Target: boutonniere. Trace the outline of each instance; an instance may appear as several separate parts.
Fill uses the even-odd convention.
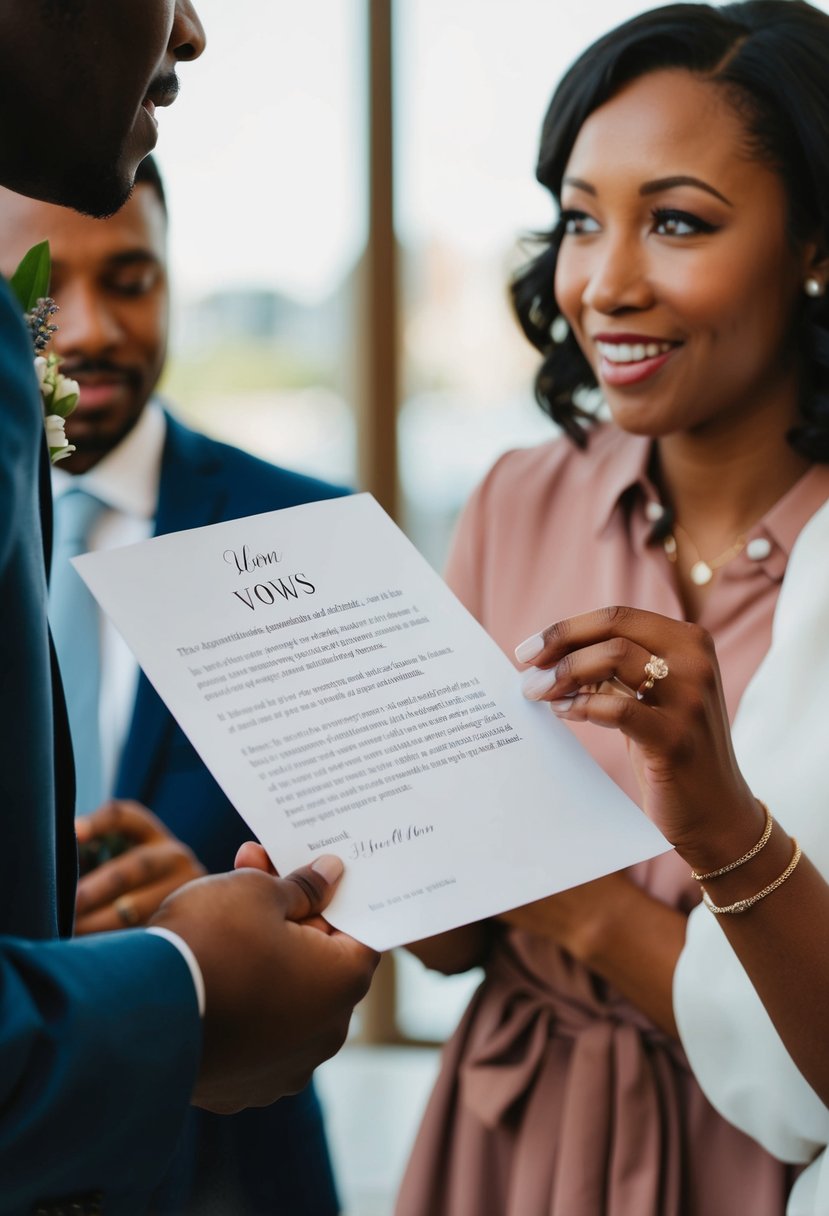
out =
[[[32,339],[35,361],[35,368],[43,403],[45,430],[52,464],[56,463],[76,450],[68,441],[65,434],[65,421],[77,405],[80,392],[77,382],[61,374],[59,370],[61,358],[53,353],[44,354],[50,340],[57,327],[52,320],[59,308],[48,295],[51,269],[49,242],[41,242],[26,254],[9,282],[9,286],[20,304]]]

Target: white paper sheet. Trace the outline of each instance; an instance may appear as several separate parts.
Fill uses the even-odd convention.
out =
[[[507,910],[667,851],[668,843],[545,706],[525,702],[515,668],[371,497],[365,493],[223,523],[78,558],[76,566],[216,779],[283,873],[327,851],[342,856],[347,873],[326,915],[337,926],[381,950]]]

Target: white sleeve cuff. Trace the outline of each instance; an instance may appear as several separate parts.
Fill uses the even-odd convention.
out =
[[[177,948],[187,964],[191,974],[197,999],[199,1013],[200,1017],[204,1018],[206,1000],[205,995],[205,987],[201,969],[194,953],[190,947],[178,934],[163,927],[149,927],[146,932],[164,938]]]

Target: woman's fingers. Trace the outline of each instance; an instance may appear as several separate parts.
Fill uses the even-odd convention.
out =
[[[727,719],[722,701],[716,659],[708,634],[697,626],[636,609],[609,608],[560,621],[518,647],[515,654],[526,655],[535,650],[534,667],[524,676],[524,693],[529,699],[548,702],[558,717],[571,722],[587,722],[619,731],[641,748],[654,772],[669,769],[679,776],[676,764],[685,765],[696,754],[720,757],[729,751]]]
[[[685,651],[689,646],[707,650],[711,648],[710,639],[705,631],[698,626],[642,610],[619,606],[611,606],[554,623],[538,634],[527,639],[516,647],[515,654],[519,662],[545,668],[549,668],[574,651],[615,639],[625,639],[651,654],[663,654],[667,651]]]
[[[646,679],[645,666],[651,659],[651,652],[625,638],[615,638],[566,654],[552,668],[534,668],[525,675],[523,686],[524,695],[529,699],[551,701],[571,696],[587,686],[613,683],[619,692],[632,696]]]
[[[525,674],[524,695],[533,700],[559,701],[580,692],[625,694],[643,699],[649,710],[672,707],[681,713],[701,701],[724,711],[716,654],[709,634],[697,625],[630,608],[612,607],[560,621],[516,647],[516,655],[527,655],[534,650],[533,669]]]
[[[710,635],[698,625],[631,608],[611,607],[560,621],[516,647],[517,658],[535,666],[525,676],[525,696],[547,702],[562,721],[587,722],[623,733],[630,743],[630,758],[640,787],[642,806],[671,842],[693,850],[704,849],[711,832],[719,829],[723,807],[756,820],[757,809],[736,761],[716,655]]]
[[[568,721],[589,722],[602,727],[619,730],[631,740],[644,748],[664,750],[670,741],[671,729],[663,714],[655,713],[652,706],[632,696],[603,691],[582,693],[550,702],[550,706],[557,716]]]

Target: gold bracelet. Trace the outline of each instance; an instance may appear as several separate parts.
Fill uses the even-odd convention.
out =
[[[792,837],[793,855],[787,867],[779,877],[751,897],[737,901],[729,905],[722,906],[714,904],[703,886],[702,891],[702,898],[705,905],[714,915],[742,913],[746,911],[779,887],[789,878],[794,871],[802,855],[802,851],[795,838]]]
[[[691,876],[697,881],[702,882],[717,878],[738,868],[754,858],[766,845],[770,837],[774,821],[767,805],[757,798],[756,800],[765,812],[766,817],[765,828],[759,840],[750,850],[737,860],[718,869],[705,873],[700,873],[692,869]]]

